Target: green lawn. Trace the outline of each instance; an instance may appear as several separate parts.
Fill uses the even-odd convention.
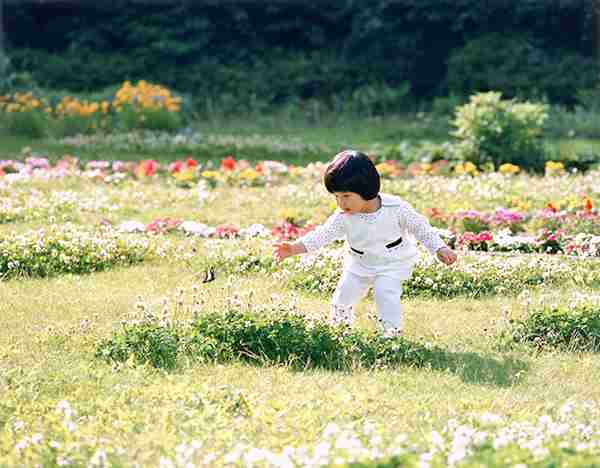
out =
[[[171,311],[200,299],[204,311],[220,311],[239,303],[253,311],[268,303],[278,311],[293,306],[310,317],[327,318],[330,294],[311,293],[289,282],[289,264],[254,274],[236,266],[250,244],[242,240],[223,244],[215,281],[199,285],[193,273],[215,260],[214,243],[193,243],[178,233],[152,238],[170,253],[137,265],[88,274],[56,274],[48,278],[7,278],[0,281],[0,467],[27,466],[150,466],[223,466],[228,459],[234,466],[252,466],[247,460],[273,452],[295,453],[298,466],[311,465],[301,452],[322,454],[325,465],[365,466],[401,466],[393,453],[405,458],[406,466],[417,466],[430,452],[433,466],[447,466],[449,454],[460,454],[457,434],[465,428],[486,432],[487,441],[480,446],[470,440],[466,466],[513,466],[521,462],[537,466],[597,466],[597,448],[577,448],[577,434],[591,431],[587,441],[597,441],[596,405],[600,403],[600,362],[596,353],[500,347],[499,333],[506,328],[506,316],[523,317],[529,302],[555,299],[571,303],[576,294],[597,298],[600,283],[584,283],[578,276],[598,272],[598,259],[581,263],[577,274],[558,284],[550,282],[553,274],[560,274],[560,263],[549,263],[539,275],[544,284],[536,287],[515,282],[515,289],[476,297],[477,291],[447,299],[423,296],[404,298],[405,339],[412,343],[428,343],[438,350],[437,357],[417,366],[408,364],[381,368],[350,368],[339,371],[278,365],[200,362],[182,358],[174,370],[166,371],[129,361],[109,364],[94,357],[99,342],[123,331],[122,323],[141,318],[140,300],[159,314],[165,297]],[[205,204],[198,204],[195,191],[177,188],[168,181],[131,181],[113,185],[77,180],[43,181],[0,188],[1,199],[50,200],[53,193],[71,194],[72,204],[40,205],[23,219],[0,224],[0,239],[12,232],[27,233],[55,222],[71,221],[80,228],[99,229],[101,219],[117,224],[132,218],[146,223],[157,217],[178,217],[214,225],[231,222],[241,227],[258,222],[270,226],[282,221],[286,210],[307,221],[321,222],[333,207],[317,176],[263,188],[216,187]],[[509,178],[435,179],[435,191],[431,179],[384,181],[384,189],[403,195],[422,212],[426,208],[491,210],[518,197],[535,209],[572,194],[572,187],[590,194],[596,207],[599,195],[592,190],[596,179],[520,177]],[[181,155],[152,151],[138,153],[69,148],[43,141],[3,138],[2,157],[14,157],[24,145],[41,154],[72,154],[81,158],[150,157],[164,161]],[[371,121],[361,129],[303,129],[301,134],[313,143],[368,144],[380,140],[394,125],[384,128]],[[359,307],[356,327],[373,331],[374,302],[369,296]],[[523,440],[493,447],[506,433],[520,433]],[[260,259],[266,262],[270,254],[270,241],[263,241]],[[550,448],[550,454],[534,455],[538,443]],[[223,134],[237,134],[234,127],[220,129]],[[323,275],[322,282],[334,276],[338,270]],[[499,256],[498,276],[506,263]],[[379,453],[388,464],[374,462]],[[469,270],[465,256],[460,267]],[[188,263],[180,259],[193,252]],[[563,415],[571,403],[576,409]],[[117,208],[108,210],[105,199]],[[557,425],[545,424],[549,416]],[[439,435],[445,442],[435,445]]]

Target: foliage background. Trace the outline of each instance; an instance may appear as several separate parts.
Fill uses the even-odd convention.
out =
[[[598,80],[594,61],[594,25],[591,2],[584,0],[531,0],[525,1],[481,0],[342,0],[325,5],[320,2],[206,1],[118,1],[110,2],[8,2],[4,8],[7,50],[16,70],[29,73],[43,87],[66,89],[75,92],[96,90],[128,80],[147,79],[193,95],[202,106],[247,107],[285,103],[296,100],[317,99],[333,103],[348,100],[356,90],[393,88],[409,84],[410,98],[394,105],[408,107],[416,100],[450,94],[466,95],[476,91],[496,90],[507,96],[546,96],[557,102],[573,104],[575,90],[590,87]],[[578,69],[577,74],[564,71]]]

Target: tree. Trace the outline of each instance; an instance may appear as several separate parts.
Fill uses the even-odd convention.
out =
[[[4,41],[3,22],[3,0],[0,0],[0,57],[4,55]]]
[[[594,0],[594,7],[595,29],[595,46],[596,58],[598,66],[599,72],[599,82],[600,80],[600,0]]]

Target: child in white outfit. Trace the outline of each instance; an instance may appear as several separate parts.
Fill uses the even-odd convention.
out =
[[[395,336],[401,333],[401,305],[402,283],[410,278],[418,257],[415,238],[442,262],[449,265],[455,262],[456,254],[448,248],[426,219],[399,197],[380,193],[380,177],[373,163],[365,154],[355,151],[345,151],[337,155],[325,171],[324,182],[328,191],[335,195],[338,209],[326,222],[293,243],[282,242],[275,245],[275,256],[279,261],[292,255],[314,251],[336,239],[345,238],[347,247],[342,274],[332,299],[332,322],[351,325],[354,318],[354,307],[372,285],[380,322],[385,336]]]

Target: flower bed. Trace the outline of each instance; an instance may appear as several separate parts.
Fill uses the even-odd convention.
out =
[[[0,274],[4,278],[23,276],[33,276],[42,277],[62,273],[87,273],[104,270],[119,265],[128,265],[140,262],[152,256],[152,249],[148,239],[123,235],[111,229],[104,229],[100,231],[90,231],[71,224],[66,224],[35,230],[30,230],[20,234],[14,233],[0,237]]]

